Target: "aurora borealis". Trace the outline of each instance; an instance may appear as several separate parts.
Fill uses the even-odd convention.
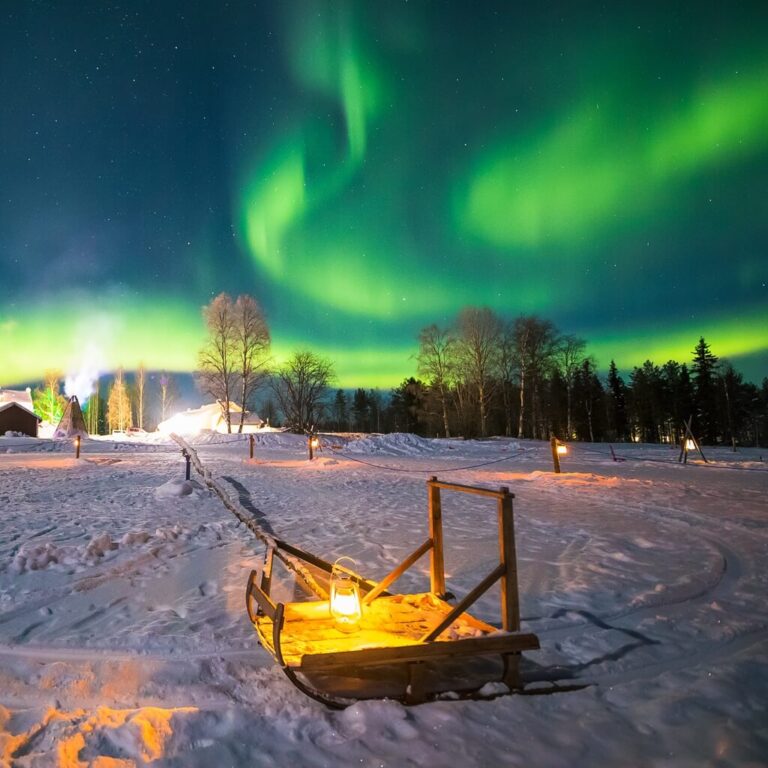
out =
[[[87,0],[77,3],[35,2],[7,4],[0,27],[0,180],[0,387],[36,380],[49,368],[73,370],[86,354],[105,371],[120,365],[191,371],[202,334],[200,307],[219,291],[253,294],[266,309],[277,357],[305,345],[334,359],[340,386],[392,386],[415,371],[416,335],[427,323],[447,324],[464,305],[488,306],[509,317],[534,312],[587,339],[602,369],[612,357],[625,370],[644,361],[688,360],[699,335],[755,381],[768,374],[768,6],[748,2],[735,7],[691,3],[551,4],[441,2],[111,3]]]

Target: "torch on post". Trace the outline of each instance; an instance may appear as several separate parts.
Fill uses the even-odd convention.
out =
[[[314,454],[316,450],[318,450],[320,444],[319,437],[313,433],[308,436],[308,455],[310,461],[314,459]]]
[[[182,454],[185,459],[186,463],[185,472],[185,479],[190,481],[191,471],[191,458],[189,454],[186,449],[182,449]]]
[[[80,458],[81,441],[81,437],[80,435],[76,435],[74,441],[75,447],[76,459]]]
[[[567,454],[568,450],[567,446],[563,443],[559,441],[556,437],[552,436],[550,440],[554,469],[554,473],[561,473],[560,456]]]

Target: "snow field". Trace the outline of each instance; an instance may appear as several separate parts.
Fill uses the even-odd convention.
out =
[[[457,482],[511,487],[514,501],[523,624],[540,637],[543,650],[527,654],[524,671],[529,680],[589,683],[585,690],[548,696],[505,696],[484,701],[439,701],[411,708],[389,701],[361,702],[341,712],[331,712],[296,691],[260,647],[245,615],[243,593],[248,572],[258,564],[262,548],[202,484],[183,480],[184,463],[176,446],[155,438],[149,444],[87,440],[79,462],[67,444],[0,437],[0,765],[132,765],[422,766],[763,765],[768,760],[768,610],[764,596],[768,590],[768,477],[758,451],[713,451],[717,467],[677,466],[675,452],[659,446],[616,446],[627,462],[613,463],[606,446],[573,446],[559,477],[552,474],[547,445],[528,441],[425,440],[408,435],[378,437],[326,436],[318,461],[308,463],[304,437],[275,433],[257,436],[255,459],[249,462],[247,441],[211,434],[195,440],[200,458],[218,481],[284,538],[329,559],[350,554],[365,574],[378,579],[426,537],[426,478],[431,474]],[[493,504],[445,492],[443,498],[448,586],[460,596],[492,568],[498,553]],[[425,588],[429,560],[425,559],[396,585],[404,591]],[[492,590],[472,612],[495,621],[499,596]],[[487,466],[453,472],[452,468],[480,463]]]

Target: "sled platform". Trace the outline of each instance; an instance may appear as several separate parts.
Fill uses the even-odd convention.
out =
[[[476,692],[487,684],[503,682],[510,691],[522,689],[519,673],[520,653],[540,648],[536,634],[520,632],[517,578],[511,494],[507,488],[495,490],[441,482],[433,477],[428,481],[429,505],[429,538],[377,584],[348,570],[360,592],[363,615],[354,631],[342,630],[333,616],[323,582],[331,577],[332,564],[277,539],[276,546],[304,562],[316,578],[302,584],[311,599],[299,602],[274,602],[271,598],[273,551],[268,550],[261,573],[251,571],[246,592],[246,608],[261,643],[274,657],[290,680],[308,695],[331,706],[345,706],[359,699],[392,697],[413,705],[452,691],[458,695]],[[446,600],[440,489],[492,497],[497,500],[499,523],[499,565],[454,605]],[[387,589],[428,551],[430,555],[430,592],[392,595]],[[498,581],[501,587],[501,629],[472,616],[466,610]]]

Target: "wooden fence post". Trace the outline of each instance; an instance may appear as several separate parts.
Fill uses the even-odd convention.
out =
[[[557,437],[552,436],[550,440],[551,449],[553,461],[554,469],[555,474],[561,472],[559,457],[557,451]]]
[[[430,554],[431,578],[431,591],[442,598],[446,593],[445,580],[442,519],[440,488],[436,485],[437,477],[432,476],[428,482],[428,502],[429,524],[429,534],[433,544]]]

